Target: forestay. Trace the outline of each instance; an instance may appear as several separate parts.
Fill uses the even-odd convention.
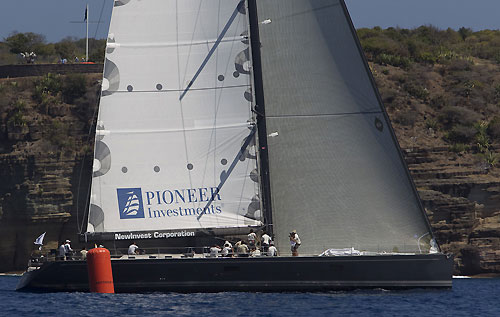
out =
[[[104,75],[98,121],[88,232],[113,232],[172,229],[241,227],[260,224],[260,208],[252,113],[246,14],[243,3],[237,0],[204,1],[200,0],[115,0],[107,43]]]
[[[415,190],[401,156],[394,136],[359,46],[344,3],[340,0],[257,0],[265,106],[274,232],[282,255],[289,252],[289,231],[296,229],[302,241],[301,254],[318,254],[330,248],[353,248],[363,251],[383,251],[396,252],[429,250],[430,231]]]

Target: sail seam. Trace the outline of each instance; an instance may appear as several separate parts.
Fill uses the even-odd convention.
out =
[[[312,117],[333,116],[338,116],[353,115],[374,114],[380,114],[383,112],[381,111],[366,111],[364,112],[349,112],[333,114],[311,114],[303,115],[299,114],[293,115],[266,115],[267,118],[281,118],[300,117]]]
[[[303,15],[312,12],[318,11],[329,8],[338,6],[342,5],[340,3],[336,3],[336,4],[327,5],[311,9],[312,10],[308,10],[299,12],[289,15],[273,19],[275,22],[283,19],[293,17]]]

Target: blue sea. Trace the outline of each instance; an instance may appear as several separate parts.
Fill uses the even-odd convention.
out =
[[[158,316],[251,316],[365,316],[500,316],[500,279],[454,279],[452,290],[419,290],[397,291],[378,290],[322,293],[236,293],[238,292],[180,294],[176,293],[120,294],[60,293],[21,293],[13,291],[20,277],[14,276],[0,276],[0,316]]]

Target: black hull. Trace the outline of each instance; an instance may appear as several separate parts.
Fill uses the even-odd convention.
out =
[[[209,258],[113,260],[112,264],[115,292],[208,292],[241,291],[278,292],[283,291],[324,291],[372,288],[397,289],[416,288],[450,288],[452,284],[453,257],[441,254],[431,255],[396,255],[317,257],[272,257],[250,258]],[[89,291],[86,261],[61,261],[46,263],[39,269],[24,274],[17,288],[21,291]]]

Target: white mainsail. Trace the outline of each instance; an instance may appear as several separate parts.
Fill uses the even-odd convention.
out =
[[[204,1],[200,0],[122,0],[115,1],[107,43],[105,67],[96,135],[95,157],[88,232],[109,232],[200,228],[218,228],[255,226],[261,224],[260,206],[258,202],[258,180],[254,175],[257,169],[255,154],[254,127],[251,109],[252,95],[247,33],[247,19],[243,1],[235,0]]]

